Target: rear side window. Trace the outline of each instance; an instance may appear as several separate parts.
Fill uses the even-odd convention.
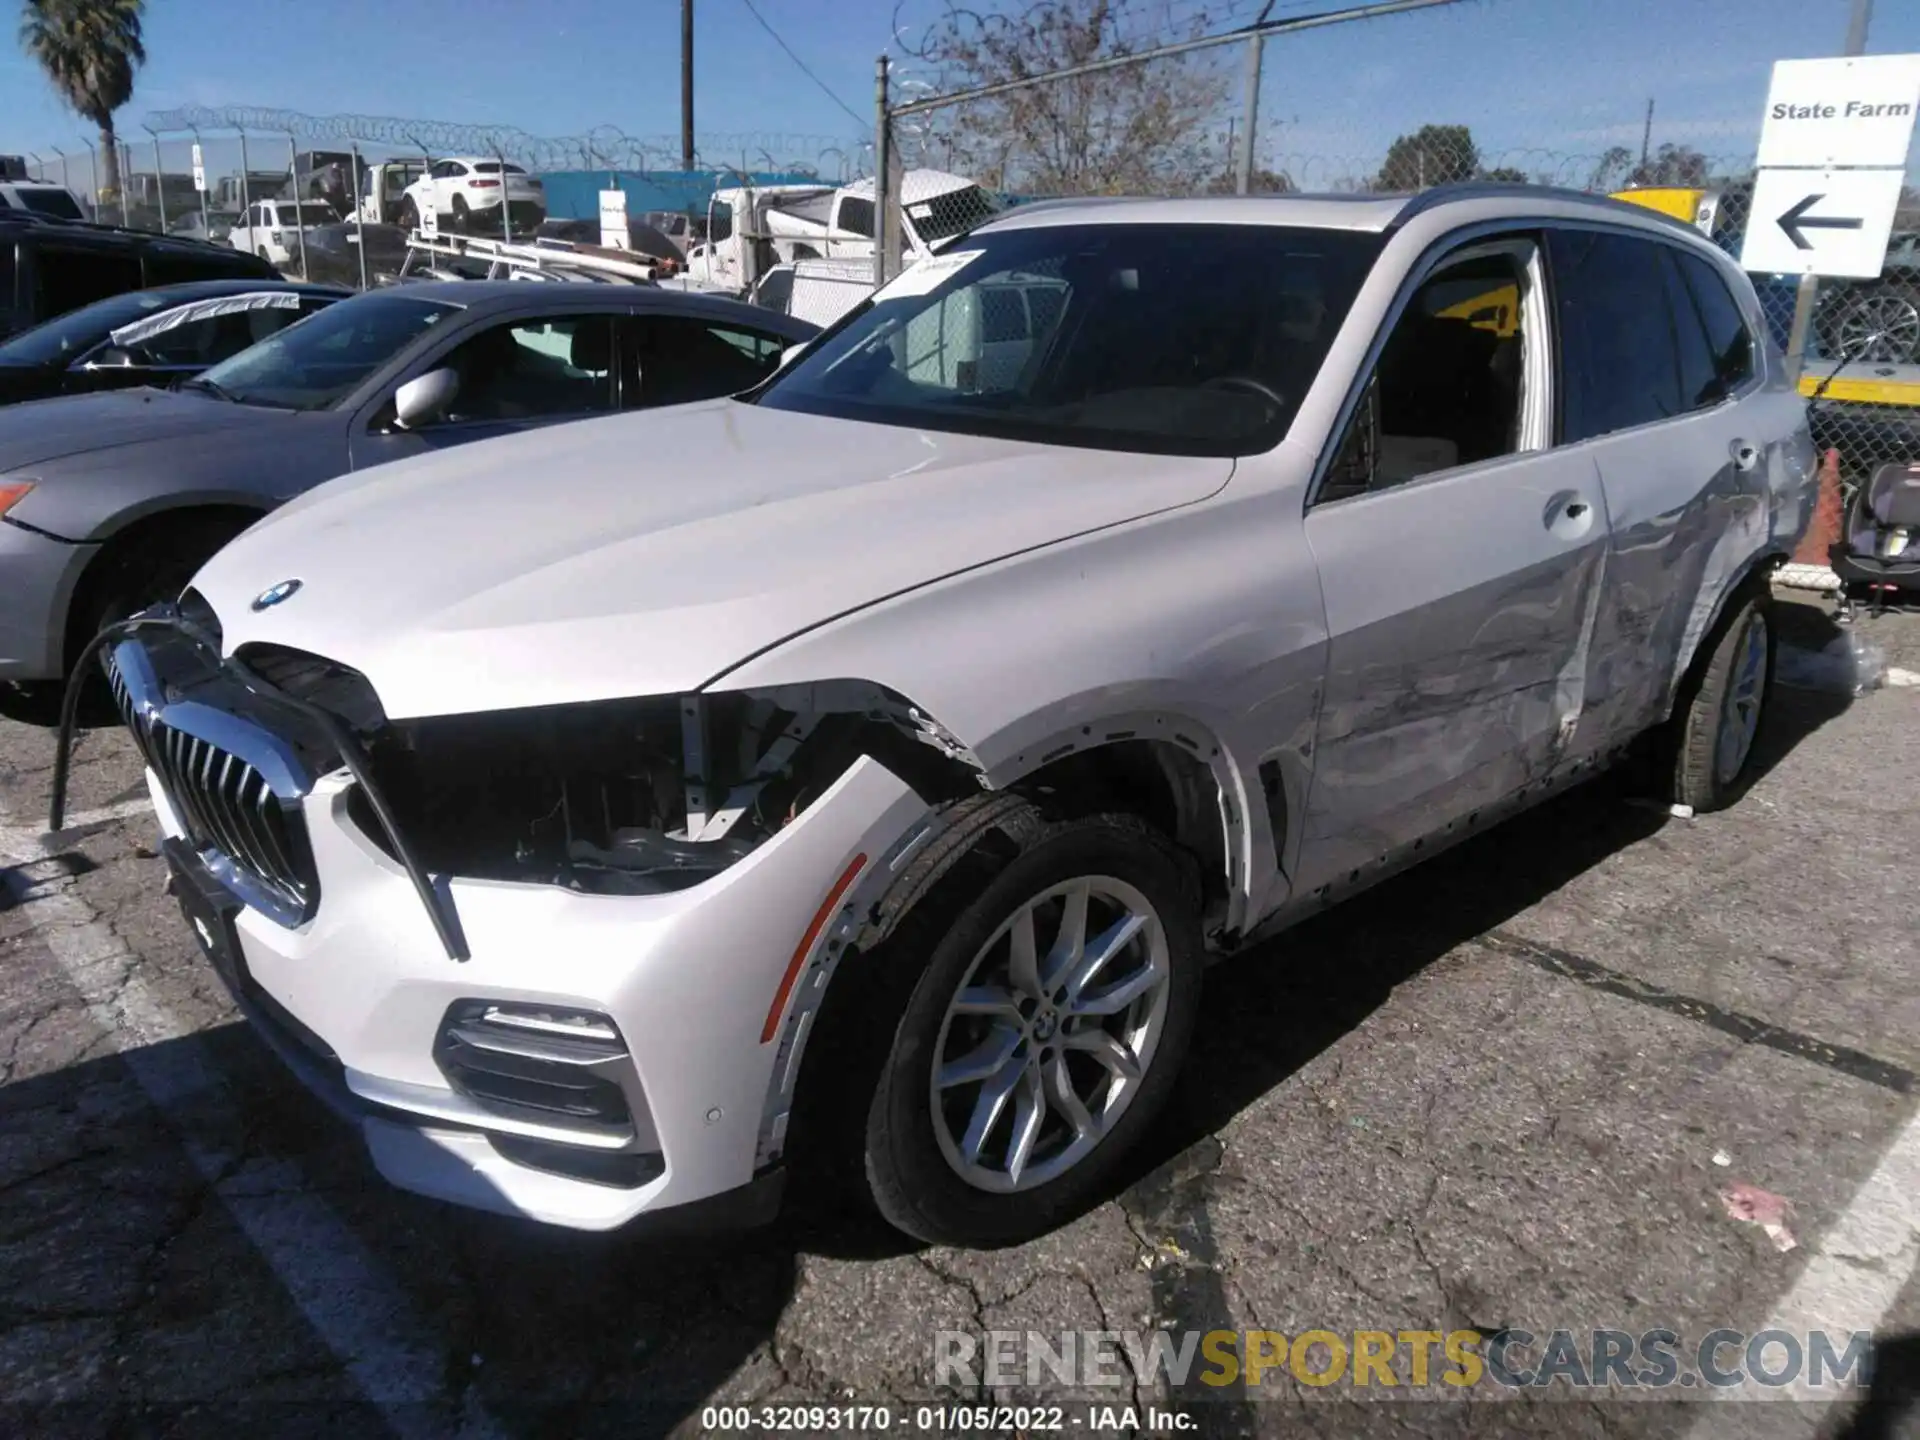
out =
[[[33,314],[46,320],[100,299],[142,288],[141,263],[131,251],[72,249],[44,245],[35,253]]]
[[[20,187],[15,193],[26,210],[62,219],[83,220],[85,216],[71,194],[64,189],[49,187]]]
[[[1719,384],[1714,355],[1697,306],[1680,270],[1678,253],[1664,246],[1663,260],[1666,273],[1667,304],[1676,343],[1683,408],[1693,410],[1711,406],[1725,396]]]
[[[1714,358],[1719,397],[1737,390],[1755,375],[1755,357],[1752,336],[1746,318],[1723,277],[1709,261],[1691,253],[1675,252],[1675,257],[1694,300]]]
[[[10,310],[15,306],[15,263],[14,259],[15,245],[11,238],[0,237],[0,313]]]
[[[850,196],[842,198],[839,214],[839,228],[857,235],[871,237],[875,234],[875,208],[873,200]]]
[[[147,253],[145,268],[147,285],[152,286],[216,279],[261,277],[258,263],[242,252],[221,247],[209,247],[205,250],[184,251],[155,249]]]
[[[1548,238],[1561,336],[1563,385],[1562,440],[1571,443],[1673,417],[1684,410],[1664,247],[1655,241],[1606,232],[1549,230]]]
[[[786,342],[778,336],[726,326],[686,316],[649,315],[632,320],[637,373],[628,375],[625,390],[627,408],[664,406],[721,397],[755,386],[775,370]]]

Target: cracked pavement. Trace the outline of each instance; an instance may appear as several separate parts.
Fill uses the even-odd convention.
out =
[[[53,743],[47,730],[0,722],[0,936],[0,1412],[19,1433],[170,1436],[253,1423],[278,1434],[643,1435],[700,1433],[707,1405],[985,1400],[1177,1410],[1208,1435],[1689,1435],[1703,1412],[1695,1392],[1314,1387],[1282,1369],[1220,1387],[1137,1372],[1122,1352],[1111,1384],[935,1389],[936,1331],[1480,1331],[1761,1329],[1920,1105],[1920,971],[1911,865],[1920,831],[1920,691],[1894,689],[1857,698],[1780,690],[1759,784],[1734,811],[1687,821],[1632,803],[1626,778],[1605,778],[1453,851],[1211,972],[1195,1052],[1168,1114],[1112,1199],[1039,1242],[989,1253],[919,1249],[871,1220],[792,1200],[770,1230],[668,1242],[550,1231],[398,1194],[377,1178],[358,1143],[244,1030],[167,897],[148,818],[107,819],[20,854],[44,814]],[[100,729],[79,746],[71,810],[110,811],[144,794],[126,737]],[[1742,1406],[1744,1434],[1920,1433],[1920,1412],[1874,1431],[1852,1406]],[[1718,1191],[1739,1180],[1786,1198],[1796,1249],[1728,1217]],[[1920,1280],[1909,1275],[1877,1329],[1915,1377]],[[1901,665],[1920,657],[1920,619],[1888,616],[1856,627]],[[1909,1196],[1888,1255],[1909,1257],[1920,1238],[1920,1196]]]

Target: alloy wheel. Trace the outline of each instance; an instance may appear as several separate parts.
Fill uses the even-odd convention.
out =
[[[1884,291],[1860,297],[1847,311],[1837,327],[1840,353],[1851,353],[1852,349],[1877,336],[1872,343],[1860,351],[1857,358],[1872,363],[1904,363],[1920,357],[1920,307],[1912,298],[1898,293]]]
[[[1092,1151],[1133,1103],[1166,1027],[1171,966],[1165,926],[1143,893],[1112,876],[1085,876],[1050,887],[1021,904],[976,954],[947,1008],[933,1053],[931,1115],[941,1153],[960,1178],[982,1191],[1005,1193],[1034,1189],[1062,1176]]]

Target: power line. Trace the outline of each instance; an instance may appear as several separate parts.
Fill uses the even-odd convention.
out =
[[[864,118],[849,106],[827,86],[787,43],[760,13],[752,0],[741,0],[744,6],[756,21],[802,72],[835,104],[858,124],[865,125],[870,117]]]

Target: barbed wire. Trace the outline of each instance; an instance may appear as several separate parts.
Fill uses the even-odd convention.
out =
[[[315,115],[284,108],[244,105],[211,107],[195,105],[147,113],[143,127],[158,134],[230,131],[288,135],[308,143],[359,143],[442,155],[499,153],[534,168],[678,168],[680,137],[672,134],[632,135],[611,124],[570,136],[539,136],[513,126],[350,113]],[[842,152],[850,143],[845,135],[767,131],[703,132],[696,136],[696,163],[701,169],[764,161],[776,169],[815,164],[823,154]]]

